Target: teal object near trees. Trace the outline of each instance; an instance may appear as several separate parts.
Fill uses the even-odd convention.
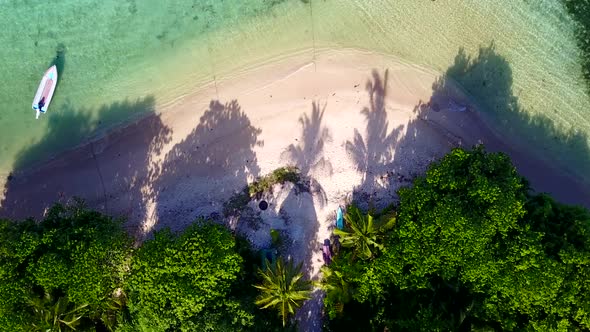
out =
[[[341,207],[338,207],[336,219],[336,224],[337,228],[341,230],[344,229],[344,224],[343,211]]]

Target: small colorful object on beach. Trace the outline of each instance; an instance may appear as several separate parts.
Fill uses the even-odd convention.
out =
[[[343,209],[340,207],[338,207],[336,219],[336,227],[341,230],[344,229]]]
[[[331,243],[329,239],[325,239],[322,247],[322,251],[324,262],[326,265],[330,265],[332,258],[332,256]]]

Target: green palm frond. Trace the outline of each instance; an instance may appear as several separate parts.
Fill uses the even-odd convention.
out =
[[[119,297],[111,297],[107,299],[102,306],[93,310],[96,314],[94,318],[100,320],[104,326],[108,331],[115,331],[117,324],[117,313],[124,307],[125,303],[124,295]]]
[[[283,322],[284,327],[289,316],[294,314],[304,301],[310,298],[311,292],[311,282],[303,280],[303,275],[301,272],[302,264],[294,266],[292,261],[289,261],[285,264],[282,259],[278,259],[273,265],[266,261],[267,270],[258,270],[262,280],[262,284],[253,286],[260,290],[260,295],[254,303],[264,309],[276,309]]]
[[[382,232],[391,230],[396,224],[396,217],[395,213],[388,213],[390,214],[386,214],[380,218],[380,222],[381,226],[380,229]]]
[[[47,292],[42,299],[35,295],[31,295],[28,302],[29,306],[33,312],[34,320],[31,325],[33,331],[43,331],[47,332],[71,330],[76,330],[76,326],[79,325],[80,321],[84,316],[87,304],[75,305],[66,297],[59,297],[57,300]]]
[[[334,233],[340,237],[340,242],[343,247],[352,248],[356,256],[366,259],[374,257],[376,249],[383,250],[382,240],[386,232],[395,226],[395,215],[392,213],[384,215],[376,221],[371,214],[364,215],[355,205],[350,205],[344,217],[346,226],[345,230],[335,229]]]
[[[345,274],[339,271],[338,261],[334,261],[332,265],[328,266],[324,266],[321,268],[322,278],[320,286],[326,293],[325,303],[331,317],[333,310],[337,315],[341,315],[344,309],[344,305],[352,300],[353,296],[353,287],[349,284],[345,278]]]

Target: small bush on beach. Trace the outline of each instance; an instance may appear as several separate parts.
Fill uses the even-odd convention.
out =
[[[232,196],[224,205],[224,215],[226,216],[235,215],[243,210],[253,197],[257,197],[266,192],[270,191],[275,184],[282,184],[289,182],[296,184],[300,182],[301,178],[299,170],[295,167],[289,167],[282,167],[265,176],[259,177],[258,179],[247,186],[241,191]]]
[[[299,170],[295,167],[282,167],[275,170],[270,174],[262,177],[258,179],[252,183],[248,186],[248,191],[251,197],[256,196],[262,193],[267,192],[276,184],[282,184],[286,182],[290,182],[296,184],[300,181],[300,177]]]

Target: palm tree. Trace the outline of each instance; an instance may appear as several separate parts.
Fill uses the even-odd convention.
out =
[[[386,231],[394,226],[396,220],[394,214],[386,214],[376,221],[371,214],[364,215],[355,205],[350,205],[344,217],[346,226],[344,230],[336,229],[333,232],[340,237],[339,241],[343,247],[352,248],[354,255],[365,259],[369,259],[373,257],[376,249],[383,250],[382,240]]]
[[[328,266],[326,265],[321,267],[322,279],[319,285],[326,293],[326,297],[324,302],[329,310],[328,314],[332,320],[337,315],[341,315],[344,309],[344,305],[352,299],[354,289],[345,278],[345,274],[340,269],[338,265],[339,260],[335,260],[332,265]]]
[[[115,296],[108,298],[97,307],[91,309],[90,311],[95,314],[91,317],[95,321],[101,321],[105,328],[109,331],[115,331],[117,324],[117,317],[118,313],[122,310],[125,305],[125,294],[120,294],[119,296]]]
[[[281,257],[273,264],[266,262],[267,269],[263,271],[259,269],[259,273],[263,280],[261,285],[255,285],[261,292],[255,303],[263,309],[273,309],[278,310],[278,314],[282,318],[283,326],[285,326],[289,315],[294,314],[296,309],[300,307],[303,302],[311,298],[311,282],[303,280],[303,274],[301,273],[302,263],[295,266],[290,259],[285,265]]]
[[[70,302],[67,297],[60,297],[56,300],[49,293],[45,293],[44,297],[40,298],[34,295],[29,300],[29,305],[34,313],[35,321],[32,325],[32,331],[58,332],[70,330],[75,330],[75,327],[80,324],[80,320],[84,317],[87,304],[77,306]]]

